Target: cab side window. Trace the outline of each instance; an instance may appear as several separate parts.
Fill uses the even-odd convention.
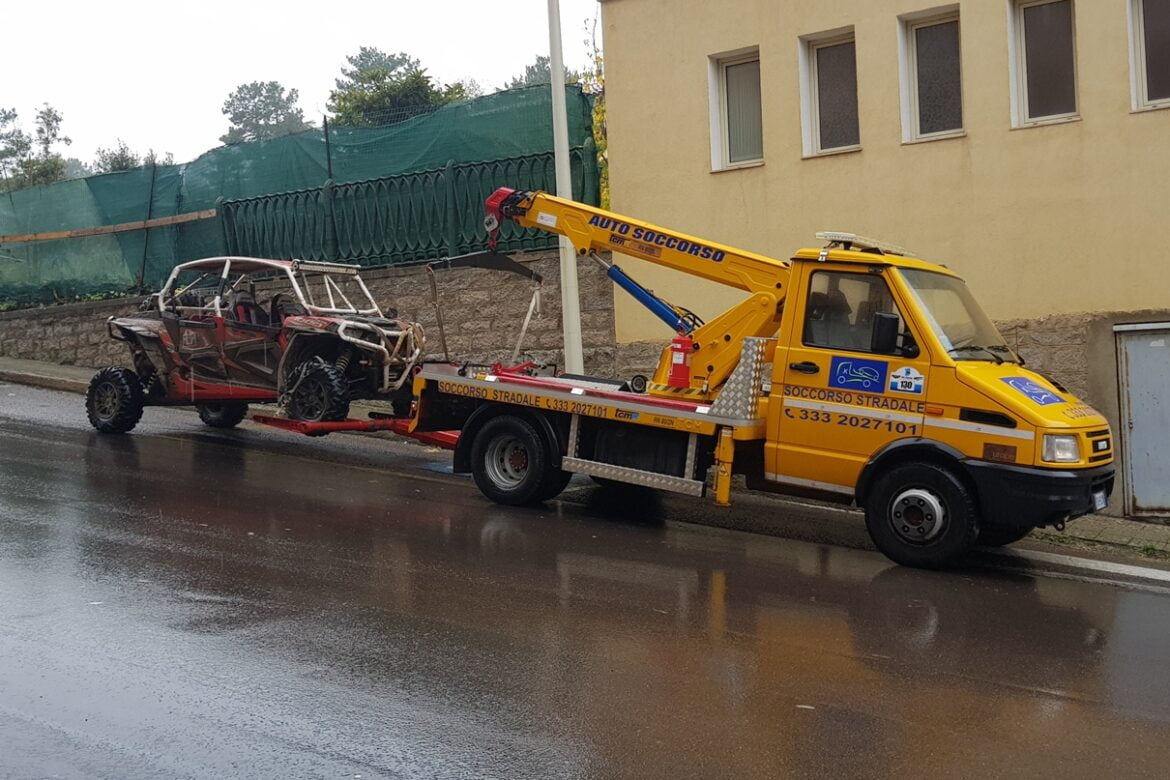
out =
[[[879,275],[830,271],[817,271],[811,276],[802,337],[803,345],[870,353],[873,315],[879,312],[900,315],[884,278]]]

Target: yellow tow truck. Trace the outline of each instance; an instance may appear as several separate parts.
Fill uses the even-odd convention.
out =
[[[604,264],[610,277],[676,330],[649,382],[567,375],[546,376],[521,368],[425,364],[414,380],[416,408],[408,436],[459,429],[454,469],[472,473],[479,489],[494,502],[517,505],[549,500],[563,489],[573,473],[703,497],[711,474],[716,505],[729,504],[733,474],[743,474],[749,488],[853,502],[864,508],[868,532],[878,549],[900,564],[936,568],[951,565],[976,545],[1009,545],[1040,525],[1061,527],[1069,519],[1105,508],[1114,483],[1114,438],[1105,417],[1051,380],[1024,367],[955,272],[894,247],[846,233],[818,233],[825,246],[798,250],[788,261],[765,257],[548,194],[502,188],[488,199],[486,221],[492,244],[503,222],[565,235],[580,256]],[[709,322],[654,295],[601,255],[624,254],[743,290],[747,298]]]

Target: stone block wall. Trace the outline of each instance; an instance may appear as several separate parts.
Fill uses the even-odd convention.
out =
[[[444,269],[439,265],[434,273],[450,358],[483,362],[510,360],[532,298],[532,283],[518,275],[483,269]],[[614,372],[614,339],[613,286],[599,265],[591,261],[579,261],[578,270],[585,372],[606,376]],[[400,317],[421,323],[424,329],[430,358],[443,358],[436,314],[427,275],[421,267],[383,269],[362,274],[379,304],[396,308]],[[563,366],[559,255],[554,250],[514,256],[541,275],[540,316],[533,315],[521,351],[536,359]]]
[[[141,297],[105,301],[51,306],[0,313],[0,356],[79,366],[129,365],[129,354],[125,345],[110,338],[105,324],[110,316],[127,316],[140,308]]]
[[[438,269],[435,276],[451,358],[457,360],[510,360],[532,297],[532,283],[517,275],[481,269]],[[92,367],[129,363],[126,346],[107,337],[106,319],[131,314],[140,307],[141,297],[108,301],[51,306],[0,313],[0,356]],[[608,376],[614,372],[614,329],[612,284],[597,263],[578,262],[585,371]],[[429,357],[442,358],[436,314],[432,304],[429,281],[423,266],[371,270],[362,275],[379,305],[398,309],[399,316],[422,323],[427,339]],[[532,317],[522,351],[537,359],[563,365],[559,259],[557,251],[516,254],[516,258],[541,274],[541,315]]]

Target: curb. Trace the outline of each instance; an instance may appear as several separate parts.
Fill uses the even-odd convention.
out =
[[[1170,570],[1152,567],[1022,548],[1010,549],[984,549],[977,549],[970,559],[972,563],[996,570],[1032,574],[1045,574],[1112,584],[1116,586],[1160,591],[1170,593]]]
[[[8,370],[0,368],[0,381],[80,394],[85,394],[88,388],[88,382],[54,376],[31,373],[22,371]]]

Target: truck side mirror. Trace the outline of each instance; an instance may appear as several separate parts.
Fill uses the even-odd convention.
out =
[[[870,351],[877,354],[895,354],[898,350],[898,339],[901,320],[896,314],[878,312],[873,314]]]

